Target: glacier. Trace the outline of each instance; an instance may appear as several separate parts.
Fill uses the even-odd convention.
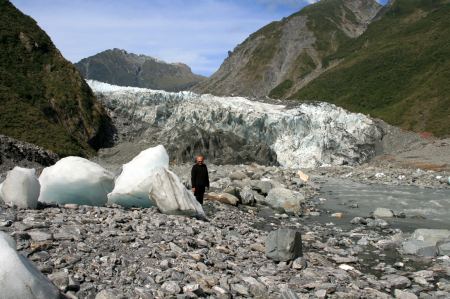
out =
[[[293,168],[304,168],[347,164],[352,165],[364,162],[375,155],[375,145],[382,139],[382,131],[371,118],[362,114],[349,112],[344,109],[328,103],[300,103],[293,105],[276,104],[242,97],[220,97],[207,94],[201,95],[186,91],[176,93],[142,88],[116,86],[96,81],[88,80],[89,85],[104,105],[116,113],[125,115],[130,119],[159,128],[159,142],[168,146],[181,146],[180,140],[184,140],[182,152],[190,151],[190,129],[200,130],[203,135],[222,133],[231,135],[247,143],[266,145],[276,156],[276,160],[281,166]],[[203,149],[208,154],[208,144]],[[231,149],[238,152],[240,147]]]

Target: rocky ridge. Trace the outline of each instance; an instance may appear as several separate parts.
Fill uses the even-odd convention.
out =
[[[138,55],[119,49],[112,49],[104,51],[83,59],[76,63],[75,65],[85,79],[95,80],[112,84],[123,86],[130,86],[164,90],[169,91],[175,91],[186,90],[205,79],[203,76],[193,74],[189,66],[182,63],[167,63],[149,56],[143,55]]]
[[[290,16],[279,21],[271,23],[252,34],[232,51],[217,71],[209,79],[194,86],[193,90],[200,93],[210,93],[223,96],[228,95],[252,96],[256,97],[267,96],[278,98],[285,98],[309,83],[335,64],[325,63],[326,57],[336,52],[339,47],[362,34],[381,7],[375,0],[369,0],[349,1],[345,0],[327,0],[313,4]]]
[[[0,46],[2,50],[0,54],[0,96],[1,100],[0,119],[0,133],[22,141],[32,143],[61,155],[80,155],[85,156],[92,155],[95,149],[107,145],[109,141],[110,131],[110,120],[101,105],[96,99],[89,87],[72,64],[65,59],[54,45],[49,37],[38,25],[35,20],[19,11],[10,1],[2,0],[0,4]]]

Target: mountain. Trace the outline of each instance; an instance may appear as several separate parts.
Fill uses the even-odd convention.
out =
[[[236,47],[225,60],[217,72],[212,75],[209,79],[195,86],[193,90],[197,92],[221,95],[228,95],[233,94],[249,96],[269,96],[277,98],[287,97],[334,65],[327,63],[326,57],[334,53],[344,45],[360,35],[366,30],[368,24],[382,7],[374,0],[323,0],[315,4],[307,6],[300,11],[280,21],[273,22],[252,34],[241,44]]]
[[[430,132],[437,136],[450,136],[450,0],[395,0],[384,8],[364,34],[340,48],[327,59],[331,62],[342,61],[337,65],[296,93],[290,98],[305,100],[322,100],[339,105],[350,110],[369,114],[406,129]]]
[[[101,52],[93,56],[83,59],[77,63],[75,65],[85,78],[122,86],[128,86],[139,87],[171,91],[177,91],[189,89],[194,85],[206,79],[199,75],[193,74],[189,66],[181,63],[168,63],[161,61],[149,56],[132,54],[120,49],[113,49]]]
[[[17,139],[38,145],[51,150],[60,155],[89,155],[95,149],[102,145],[106,137],[110,119],[74,66],[66,60],[56,48],[49,37],[37,24],[32,18],[23,14],[7,0],[0,0],[0,133]]]

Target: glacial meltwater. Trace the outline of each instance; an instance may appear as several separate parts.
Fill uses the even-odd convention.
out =
[[[329,215],[336,212],[343,212],[343,218],[331,218],[336,225],[348,225],[350,220],[355,216],[367,217],[377,208],[386,208],[392,210],[395,215],[402,215],[402,217],[386,218],[393,228],[397,227],[401,229],[405,232],[410,232],[418,228],[450,228],[450,188],[442,189],[426,188],[414,186],[407,186],[376,184],[367,184],[359,183],[346,179],[327,178],[321,181],[320,195],[316,198],[322,202],[321,209],[331,211]]]

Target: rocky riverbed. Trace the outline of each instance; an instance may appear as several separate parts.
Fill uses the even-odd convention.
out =
[[[382,177],[378,168],[343,167],[302,170],[308,179],[303,181],[295,170],[254,164],[217,166],[210,164],[211,192],[234,196],[241,202],[247,200],[245,205],[232,206],[229,202],[207,201],[204,207],[209,221],[197,220],[193,218],[160,214],[156,208],[140,209],[125,209],[118,206],[94,207],[69,204],[64,206],[43,206],[36,210],[23,210],[0,205],[0,229],[15,237],[19,251],[31,260],[70,298],[239,298],[244,297],[267,298],[388,298],[448,298],[450,294],[450,260],[445,256],[425,257],[403,254],[402,243],[410,237],[408,231],[403,231],[393,220],[398,218],[377,218],[356,206],[340,206],[340,210],[331,210],[324,195],[328,180],[343,178],[374,186],[384,185],[449,191],[448,184],[436,176],[447,176],[447,172],[434,172],[411,170],[385,169]],[[279,228],[294,228],[302,233],[303,256],[287,262],[277,262],[265,257],[265,244],[268,233]],[[297,200],[300,208],[292,211],[266,198],[275,191],[291,200]],[[188,183],[190,164],[171,166],[184,182]],[[383,196],[373,204],[373,210],[382,204]],[[423,227],[427,229],[427,219],[420,219]],[[400,171],[406,178],[399,180]],[[406,222],[411,217],[405,215]],[[346,217],[351,211],[352,217]]]

